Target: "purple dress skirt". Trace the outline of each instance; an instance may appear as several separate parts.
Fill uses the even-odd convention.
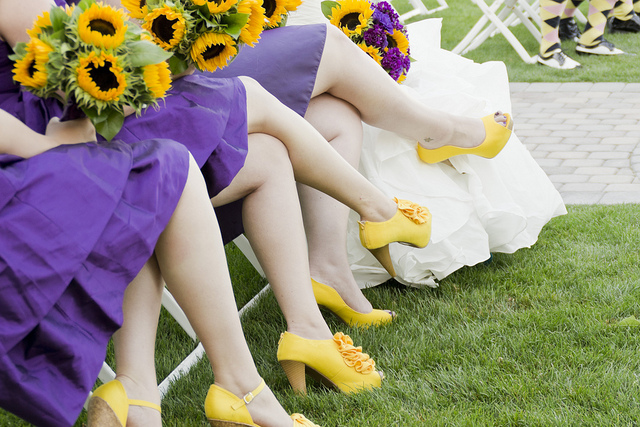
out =
[[[122,323],[122,301],[125,288],[152,254],[157,240],[172,214],[182,193],[188,171],[188,152],[183,145],[167,140],[150,140],[131,144],[121,142],[63,145],[28,159],[4,154],[0,155],[0,406],[36,425],[73,425],[101,367],[109,338]],[[23,121],[33,129],[42,132],[51,116],[61,112],[56,102],[42,100],[23,91],[13,83],[7,45],[0,41],[0,107]]]

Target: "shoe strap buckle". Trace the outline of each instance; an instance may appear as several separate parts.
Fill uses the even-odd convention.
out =
[[[243,396],[243,399],[244,403],[248,405],[255,397],[253,393],[251,391]]]

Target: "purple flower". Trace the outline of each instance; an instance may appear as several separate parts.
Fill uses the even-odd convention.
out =
[[[378,10],[374,10],[372,17],[374,21],[374,23],[381,25],[386,31],[392,32],[394,28],[393,24],[390,17],[386,14]]]
[[[394,9],[389,3],[385,1],[380,2],[373,5],[374,9],[381,12],[388,16],[394,28],[400,30],[404,28],[400,21],[399,16]]]
[[[365,43],[369,46],[373,46],[377,47],[381,50],[387,47],[388,43],[385,28],[376,25],[370,28],[369,28],[363,32],[363,36]]]
[[[397,81],[400,76],[407,73],[410,66],[410,62],[409,58],[404,55],[398,48],[390,48],[383,56],[381,63],[382,66],[388,73],[393,79]]]

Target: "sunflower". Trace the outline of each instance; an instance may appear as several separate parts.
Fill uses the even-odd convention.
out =
[[[185,36],[186,28],[186,21],[182,13],[170,7],[165,6],[160,8],[155,9],[144,18],[145,20],[143,27],[151,33],[156,43],[166,50],[170,50],[179,44]]]
[[[393,33],[387,35],[388,45],[387,50],[391,48],[397,47],[404,55],[409,55],[409,41],[406,35],[402,31],[394,29]]]
[[[171,77],[167,62],[159,62],[161,63],[147,65],[143,67],[143,78],[147,87],[155,98],[163,98],[171,86]]]
[[[205,33],[200,36],[193,44],[190,52],[191,58],[197,65],[200,70],[204,70],[212,72],[219,68],[223,68],[237,53],[236,43],[232,37],[226,34],[218,33]]]
[[[252,47],[260,38],[260,35],[263,30],[263,26],[265,21],[265,10],[261,5],[259,0],[241,0],[238,6],[238,13],[243,14],[248,14],[249,18],[246,25],[242,29],[239,37],[240,41]]]
[[[112,55],[102,51],[99,55],[92,51],[87,56],[79,58],[79,64],[76,69],[77,81],[78,86],[95,99],[103,101],[118,101],[120,96],[124,91],[127,85],[125,76],[122,69],[118,64],[118,59]]]
[[[132,18],[139,19],[144,19],[148,12],[148,8],[145,0],[121,0],[122,6],[126,8]]]
[[[78,32],[83,42],[102,48],[109,49],[115,48],[119,46],[124,42],[125,34],[127,30],[125,23],[126,18],[122,10],[118,10],[95,2],[91,7],[85,10],[78,18]]]
[[[369,19],[372,17],[373,13],[369,2],[365,0],[344,0],[339,7],[332,8],[330,22],[342,30],[347,36],[351,36],[355,34],[361,34],[368,25]]]
[[[263,0],[263,5],[262,5],[265,10],[265,16],[267,21],[264,28],[273,28],[279,26],[284,16],[287,12],[286,5],[288,0]]]
[[[202,6],[206,5],[211,14],[216,14],[223,13],[229,11],[231,7],[235,6],[238,0],[192,0],[193,3],[198,6]]]
[[[382,61],[382,57],[378,48],[374,46],[369,46],[365,44],[367,43],[362,42],[357,44],[358,48],[359,47],[372,58],[380,65]]]
[[[16,61],[15,66],[13,71],[15,75],[13,79],[25,86],[36,89],[44,88],[47,84],[48,74],[46,67],[48,61],[49,53],[54,50],[51,46],[37,38],[30,40],[26,47],[26,55],[22,58]]]
[[[32,38],[36,38],[40,33],[41,35],[44,29],[52,26],[49,11],[42,13],[42,15],[38,16],[34,22],[32,29],[27,30],[27,34]]]
[[[297,10],[297,7],[301,5],[302,4],[302,0],[287,0],[285,7],[286,8],[288,12]]]

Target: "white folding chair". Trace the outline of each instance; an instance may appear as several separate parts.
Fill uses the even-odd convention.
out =
[[[541,22],[539,11],[539,0],[535,0],[531,4],[526,0],[495,0],[489,7],[484,0],[471,0],[482,11],[483,15],[465,37],[451,52],[458,54],[464,54],[476,48],[489,38],[501,33],[516,51],[523,61],[530,64],[537,62],[537,55],[531,56],[509,28],[521,23],[525,26],[536,40],[540,40],[541,36],[540,30]],[[580,23],[585,23],[587,18],[577,9],[575,17]]]
[[[413,9],[399,16],[403,21],[417,15],[429,15],[441,10],[445,9],[449,7],[445,0],[437,0],[438,6],[432,9],[428,9],[424,3],[420,0],[409,0],[410,4],[412,5]]]
[[[188,373],[193,366],[204,356],[204,348],[200,342],[193,351],[186,357],[179,364],[158,386],[162,398],[164,397],[172,383]],[[185,314],[169,291],[165,287],[162,297],[162,305],[189,336],[196,342],[197,337]],[[248,241],[244,235],[241,235],[233,241],[261,276],[265,276],[264,272],[257,259]],[[115,379],[115,373],[111,367],[104,361],[98,377],[101,382],[105,383]],[[263,288],[252,299],[239,310],[239,315],[241,316],[256,303],[259,298],[269,289],[269,283]],[[90,393],[85,403],[86,410],[91,393]]]

